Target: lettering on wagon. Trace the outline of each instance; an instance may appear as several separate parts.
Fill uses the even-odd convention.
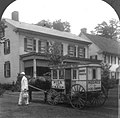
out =
[[[102,82],[98,81],[88,81],[88,84],[100,84]]]
[[[64,81],[60,80],[56,80],[58,81],[52,81],[52,87],[54,88],[61,89],[65,89],[65,86]]]

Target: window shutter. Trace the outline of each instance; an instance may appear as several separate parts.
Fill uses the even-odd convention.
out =
[[[8,40],[8,51],[7,49],[9,55],[10,51],[10,40]]]
[[[49,42],[47,40],[46,45],[46,51],[48,54],[49,50]]]
[[[41,41],[39,39],[38,44],[38,52],[41,52]]]
[[[70,45],[68,45],[68,55],[70,55]]]
[[[85,53],[86,49],[84,47],[83,52],[84,53],[83,56],[85,59]]]
[[[11,71],[10,62],[8,62],[8,74],[9,72],[8,76],[10,77],[11,75]]]
[[[74,57],[76,57],[76,47],[74,47]]]
[[[4,77],[6,77],[6,62],[4,65]]]
[[[6,54],[6,40],[4,43],[4,54]]]
[[[37,40],[33,39],[33,51],[36,52],[36,41]]]
[[[61,55],[63,55],[63,44],[61,44]]]
[[[24,38],[24,51],[27,51],[27,38]]]

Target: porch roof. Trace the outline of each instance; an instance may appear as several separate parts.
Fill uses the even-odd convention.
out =
[[[81,64],[79,63],[84,64],[97,63],[97,64],[102,62],[101,61],[101,60],[92,59],[86,58],[73,57],[65,56],[65,58],[63,62],[66,63],[77,63]],[[31,52],[26,54],[20,55],[20,59],[24,60],[22,61],[33,59],[38,59],[46,61],[49,61],[50,60],[49,57],[48,58],[46,54],[37,53],[35,52]]]
[[[45,60],[49,61],[49,60],[46,55],[47,54],[38,53],[34,52],[30,52],[30,53],[20,55],[20,59],[24,60],[23,61],[27,60],[36,59]]]

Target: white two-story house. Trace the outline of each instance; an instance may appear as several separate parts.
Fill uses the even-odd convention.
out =
[[[67,32],[63,32],[56,30],[43,27],[31,24],[23,23],[24,22],[19,22],[18,15],[17,13],[17,16],[15,11],[15,14],[13,13],[12,19],[3,19],[3,20],[7,26],[5,30],[5,38],[7,39],[4,44],[0,44],[0,83],[10,83],[14,81],[16,81],[17,73],[19,73],[23,71],[25,71],[26,75],[34,76],[34,77],[38,76],[42,76],[45,72],[50,72],[49,64],[49,60],[46,55],[47,48],[50,44],[52,42],[56,42],[60,44],[61,46],[61,51],[63,56],[68,54],[68,56],[64,61],[65,63],[69,62],[67,63],[82,62],[80,63],[94,62],[94,60],[92,60],[88,59],[89,55],[88,52],[88,48],[91,43],[87,40],[79,37],[73,34]]]
[[[102,60],[102,62],[111,66],[110,69],[111,73],[110,74],[110,78],[113,78],[120,79],[120,72],[117,72],[117,68],[119,67],[120,63],[120,43],[117,41],[112,39],[108,39],[97,35],[88,34],[84,29],[82,30],[81,31],[80,37],[85,39],[89,41],[91,41],[92,45],[89,46],[89,58],[95,59]]]

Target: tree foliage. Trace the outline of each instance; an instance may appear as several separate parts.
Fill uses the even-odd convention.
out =
[[[64,57],[62,53],[62,48],[61,43],[55,42],[51,42],[50,46],[49,47],[49,52],[48,50],[47,55],[50,60],[50,65],[55,65],[62,64],[62,63],[64,59]]]
[[[109,89],[109,83],[110,77],[109,79],[110,72],[110,68],[111,66],[107,64],[102,63],[101,66],[101,71],[102,69],[101,74],[101,82],[102,86],[106,89],[107,92]]]
[[[4,36],[5,34],[5,28],[7,27],[3,21],[0,21],[0,39],[1,41]]]
[[[99,25],[94,28],[95,30],[90,32],[93,34],[103,36],[103,37],[113,39],[117,39],[120,35],[120,22],[114,19],[112,19],[108,22],[110,23],[108,23],[104,21],[100,24],[97,24]]]
[[[0,44],[4,43],[6,39],[5,38],[5,28],[7,28],[7,27],[4,22],[5,21],[0,21]]]
[[[53,24],[53,29],[55,29],[61,31],[70,32],[70,23],[66,21],[67,22],[62,22],[60,18],[59,20],[54,21]]]
[[[60,21],[62,20],[61,19],[51,22],[48,20],[42,20],[36,24],[36,25],[49,28],[55,29],[61,31],[70,32],[70,23],[66,21],[64,22]]]
[[[52,23],[48,20],[41,20],[41,21],[36,24],[36,25],[49,28],[52,28]]]

